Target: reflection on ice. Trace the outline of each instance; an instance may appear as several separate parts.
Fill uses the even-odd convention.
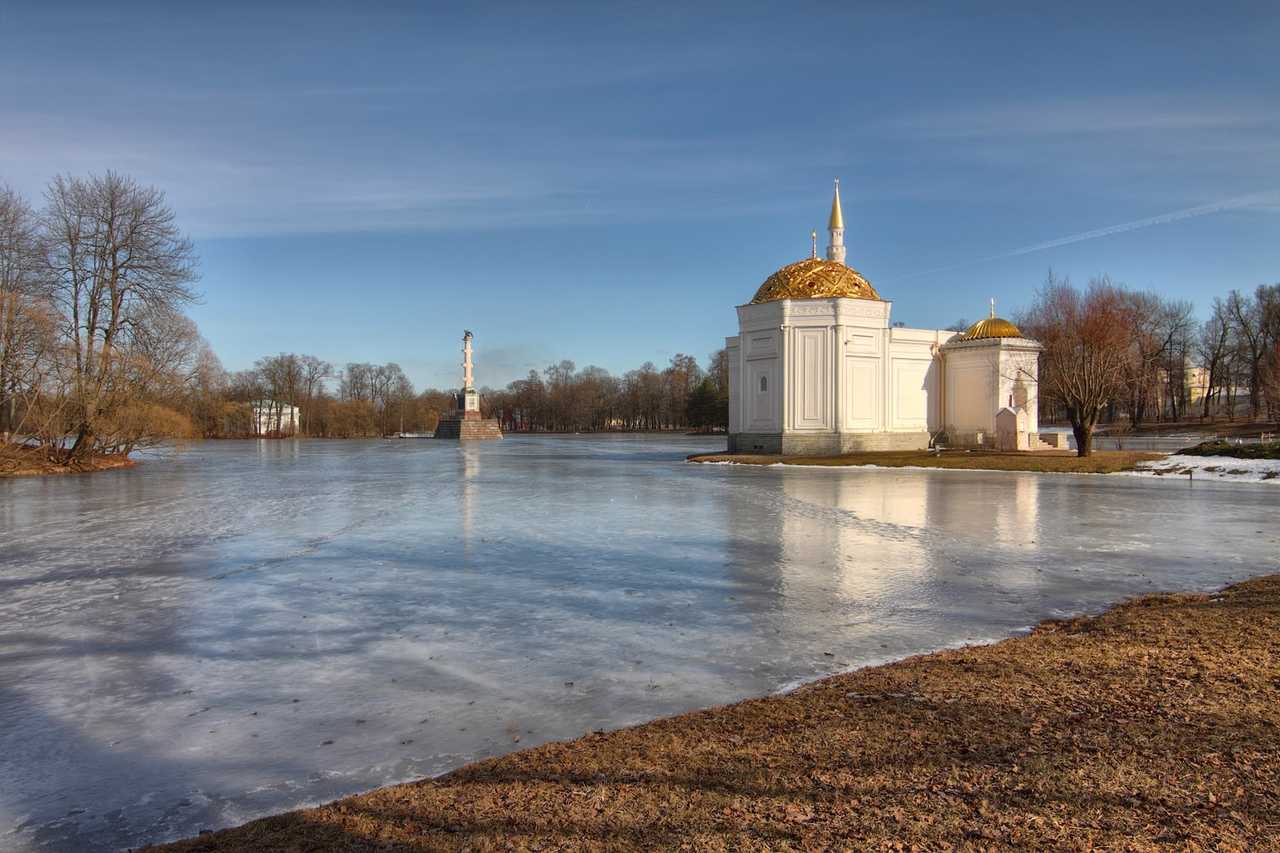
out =
[[[686,465],[683,455],[712,445],[699,439],[509,438],[470,448],[442,442],[219,442],[126,471],[57,479],[0,481],[0,849],[107,850],[184,835],[391,782],[437,773],[478,757],[773,690],[828,672],[961,642],[1004,636],[1045,616],[1096,608],[1130,593],[1211,586],[1276,568],[1279,489],[989,472],[759,468]]]

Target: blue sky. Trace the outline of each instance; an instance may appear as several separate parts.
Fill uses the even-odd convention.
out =
[[[467,9],[436,4],[132,4],[20,3],[0,1],[0,179],[37,199],[51,175],[116,169],[163,188],[201,254],[203,302],[191,312],[229,370],[279,350],[312,353],[332,361],[397,361],[420,387],[457,385],[457,341],[464,326],[475,330],[479,382],[499,385],[561,357],[618,371],[687,351],[704,360],[736,327],[734,311],[774,269],[808,254],[808,231],[825,223],[832,177],[841,177],[850,261],[894,304],[893,318],[923,328],[980,316],[991,296],[1006,314],[1025,302],[1051,268],[1080,282],[1098,274],[1208,306],[1214,295],[1280,279],[1280,5],[1260,4],[898,4],[488,4]]]

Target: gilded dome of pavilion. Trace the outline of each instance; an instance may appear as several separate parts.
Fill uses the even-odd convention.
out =
[[[756,304],[787,299],[806,299],[845,298],[879,300],[880,296],[866,279],[854,269],[836,261],[813,258],[808,258],[783,267],[767,278],[757,291],[750,304]]]
[[[1023,338],[1024,336],[1018,327],[1008,320],[993,316],[974,323],[964,333],[952,340],[959,341],[968,341],[997,338]]]

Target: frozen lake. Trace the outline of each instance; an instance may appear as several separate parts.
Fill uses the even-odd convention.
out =
[[[1206,588],[1278,569],[1280,488],[1139,478],[944,471],[768,468],[687,465],[685,454],[722,448],[724,439],[513,437],[476,447],[429,441],[207,443],[126,471],[42,479],[0,480],[0,850],[109,850],[182,836],[393,782],[440,773],[476,758],[770,691],[830,672],[954,644],[1003,637],[1046,617],[1096,609],[1135,592]]]

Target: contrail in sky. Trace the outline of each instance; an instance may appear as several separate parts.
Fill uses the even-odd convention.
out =
[[[1269,203],[1280,202],[1280,189],[1226,199],[1212,203],[1162,214],[1155,216],[1079,233],[1010,250],[1004,252],[897,277],[893,280],[903,280],[980,263],[1023,255],[1071,244],[1220,212],[1251,207]]]

